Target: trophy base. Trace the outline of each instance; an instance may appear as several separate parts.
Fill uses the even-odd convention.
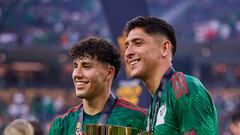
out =
[[[89,124],[87,125],[86,126],[86,134],[89,135],[138,135],[140,132],[140,130],[128,127],[119,126],[105,125]]]

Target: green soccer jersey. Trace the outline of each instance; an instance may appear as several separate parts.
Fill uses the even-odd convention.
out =
[[[163,90],[159,92],[159,88],[155,94],[151,106],[148,111],[147,118],[144,125],[144,129],[151,131],[151,127],[154,135],[218,135],[218,126],[217,115],[216,111],[215,106],[209,94],[206,89],[199,80],[191,76],[183,74],[184,73],[174,71],[171,67],[168,71],[172,69],[172,73],[165,83],[165,87],[162,88]],[[156,114],[155,121],[153,115],[149,115],[155,112]],[[153,121],[156,123],[152,126]],[[157,99],[160,101],[157,103]],[[158,107],[155,106],[158,104]]]
[[[144,122],[146,111],[122,99],[117,99],[117,100],[111,113],[108,117],[106,124],[107,125],[109,125],[122,126],[135,128],[141,130]],[[80,110],[80,105],[70,109],[67,113],[54,119],[51,126],[50,127],[49,135],[75,135],[76,133],[76,127]],[[92,116],[85,114],[84,113],[83,128],[83,132],[87,131],[86,130],[86,124],[98,124],[98,121],[100,117],[101,113],[95,114],[97,115]]]

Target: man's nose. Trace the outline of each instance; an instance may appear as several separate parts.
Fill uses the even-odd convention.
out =
[[[79,78],[83,77],[83,73],[81,69],[79,68],[75,68],[72,74],[74,78],[78,77]]]
[[[135,55],[134,50],[130,44],[126,49],[125,52],[125,57],[127,58],[131,58],[132,55],[133,57],[134,53]]]

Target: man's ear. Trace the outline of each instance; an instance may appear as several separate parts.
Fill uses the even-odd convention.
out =
[[[114,78],[115,72],[115,68],[112,66],[108,66],[107,69],[107,73],[105,77],[105,80],[110,80],[108,79]]]
[[[162,54],[161,52],[162,57],[166,57],[170,52],[171,54],[171,47],[172,49],[170,41],[164,41],[162,45]]]

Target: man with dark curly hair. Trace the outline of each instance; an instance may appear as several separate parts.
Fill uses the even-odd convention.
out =
[[[202,84],[197,78],[182,73],[174,70],[171,62],[176,50],[177,43],[174,28],[164,20],[154,17],[147,17],[139,16],[128,22],[125,28],[127,36],[125,43],[126,50],[125,53],[125,59],[130,71],[130,76],[142,80],[148,89],[153,98],[147,116],[144,129],[145,129],[152,134],[157,135],[218,135],[218,126],[216,109],[211,97],[204,86]]]
[[[75,93],[78,98],[82,99],[83,103],[80,105],[72,108],[65,114],[54,119],[51,126],[49,134],[52,135],[66,135],[81,134],[86,132],[86,124],[94,124],[111,125],[129,127],[141,130],[144,120],[146,112],[138,107],[126,101],[117,98],[111,91],[111,86],[114,78],[116,78],[120,68],[120,55],[118,50],[114,46],[111,42],[109,42],[102,38],[93,37],[89,37],[77,43],[70,49],[69,54],[71,61],[72,59],[74,70],[73,68],[72,77],[75,87]]]

